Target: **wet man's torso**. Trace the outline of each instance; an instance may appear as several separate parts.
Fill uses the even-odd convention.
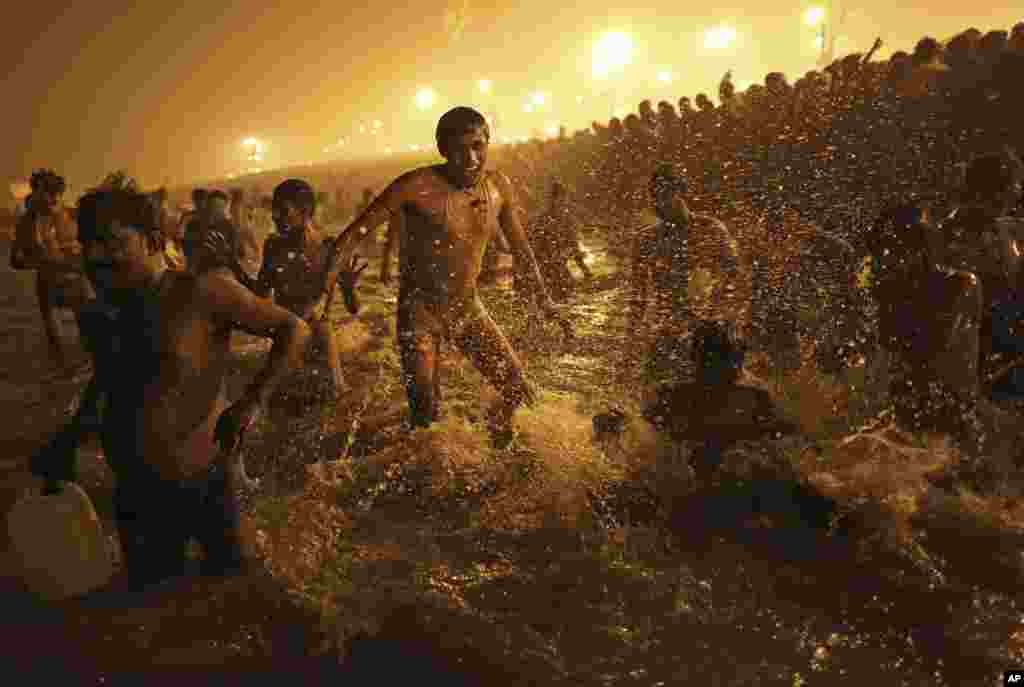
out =
[[[230,329],[217,326],[206,317],[196,303],[196,280],[192,275],[168,272],[163,283],[131,304],[120,308],[112,323],[111,337],[105,352],[109,357],[105,385],[109,392],[108,413],[104,423],[103,444],[114,471],[131,473],[141,468],[169,479],[178,479],[194,474],[215,459],[216,450],[212,441],[212,432],[220,413],[226,406],[223,384],[230,353]]]
[[[275,301],[285,308],[299,315],[322,295],[331,241],[317,234],[304,241],[296,237],[274,237],[269,240],[265,248],[266,258],[270,272],[267,276],[267,281],[273,289]]]
[[[456,189],[434,168],[423,168],[408,180],[401,198],[400,268],[401,272],[399,303],[412,301],[425,302],[448,310],[475,304],[477,297],[477,283],[486,247],[498,228],[498,214],[503,200],[488,172],[474,188]]]

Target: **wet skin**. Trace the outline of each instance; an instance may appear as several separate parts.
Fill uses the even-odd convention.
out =
[[[217,442],[226,455],[233,453],[246,429],[252,424],[275,387],[300,362],[310,329],[290,312],[256,296],[238,282],[228,268],[212,269],[200,275],[164,270],[160,241],[114,221],[99,234],[84,241],[86,266],[105,299],[120,309],[116,331],[109,333],[121,339],[123,350],[117,351],[105,343],[108,359],[97,363],[97,383],[108,395],[109,403],[101,431],[105,450],[113,464],[142,460],[162,478],[177,480],[193,476],[217,459]],[[224,382],[230,363],[230,337],[235,328],[275,340],[266,365],[236,404],[227,409]]]
[[[329,305],[324,284],[329,284],[333,244],[325,240],[319,228],[315,226],[309,214],[287,202],[281,202],[274,208],[274,215],[282,235],[269,238],[265,244],[263,261],[256,281],[255,292],[259,295],[270,296],[280,305],[309,323],[317,343],[323,346],[334,389],[337,393],[345,386],[339,358],[340,353],[335,334],[329,323]]]
[[[82,273],[81,247],[78,242],[76,224],[68,211],[60,205],[60,194],[36,192],[37,198],[17,225],[15,242],[11,252],[11,266],[15,269],[37,269],[36,288],[39,307],[51,353],[61,365],[66,363],[66,355],[60,339],[60,328],[58,320],[58,308],[69,308],[76,312],[95,297],[92,287]]]
[[[516,406],[534,399],[520,362],[504,335],[486,311],[478,296],[478,280],[486,247],[499,229],[504,232],[519,264],[524,265],[548,315],[559,320],[522,227],[517,201],[509,179],[499,172],[485,172],[488,139],[485,131],[478,127],[447,142],[447,164],[420,168],[400,176],[340,235],[335,271],[348,264],[356,250],[380,224],[398,217],[400,270],[397,334],[413,425],[426,426],[437,417],[440,401],[439,349],[443,339],[449,340],[470,358],[487,380],[499,390],[504,402],[496,408],[492,422],[499,428],[508,429]]]

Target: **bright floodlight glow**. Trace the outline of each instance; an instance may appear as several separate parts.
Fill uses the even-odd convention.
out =
[[[724,49],[730,47],[737,37],[737,31],[732,27],[723,25],[709,30],[705,33],[704,40],[704,47],[710,49]]]
[[[520,142],[525,143],[529,140],[527,136],[523,136],[519,138]]]
[[[323,153],[325,153],[325,154],[329,152],[329,147],[325,147],[324,149],[323,147]]]
[[[523,111],[527,113],[532,113],[534,109],[534,106],[530,103],[528,103],[523,106]]]
[[[666,71],[662,71],[657,74],[657,78],[659,82],[664,83],[671,83],[673,78],[671,72]]]
[[[582,104],[584,99],[583,96],[579,95],[577,96],[576,97],[576,101],[578,104]]]
[[[546,94],[542,92],[536,92],[531,97],[532,103],[537,106],[541,106],[545,104],[546,100]]]
[[[819,35],[815,37],[814,45],[816,49],[821,50],[824,46],[824,36]]]
[[[552,137],[557,136],[559,132],[559,128],[557,124],[552,124],[545,127],[545,132],[548,136]]]
[[[362,134],[366,132],[366,129],[364,125],[360,125],[359,128],[359,132]]]
[[[812,7],[806,10],[804,14],[804,22],[809,26],[816,26],[822,22],[825,16],[825,10],[821,7]]]
[[[491,89],[491,81],[488,79],[480,79],[478,82],[478,88],[481,93],[489,93]]]
[[[412,144],[411,146],[411,150],[414,151],[418,151],[420,150],[420,146],[417,144]]]
[[[384,150],[385,154],[391,154],[392,152],[392,148],[388,147],[387,146]]]
[[[379,120],[374,120],[373,123],[373,127],[375,128],[379,128],[382,126],[382,122]]]
[[[436,96],[433,90],[429,88],[421,88],[416,95],[416,105],[419,109],[424,110],[430,109],[434,104],[436,100]]]
[[[255,146],[259,144],[258,140],[253,137],[247,137],[242,143],[243,145],[248,146]]]
[[[604,33],[595,44],[592,53],[592,66],[594,77],[607,77],[614,71],[620,70],[632,62],[633,42],[632,37],[627,33],[618,31]]]

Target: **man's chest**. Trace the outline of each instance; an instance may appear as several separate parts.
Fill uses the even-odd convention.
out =
[[[303,246],[286,244],[275,248],[270,260],[270,278],[276,290],[287,292],[304,288],[304,286],[321,280],[325,268],[328,248],[323,241]]]
[[[468,189],[448,189],[422,192],[414,200],[406,202],[403,207],[404,225],[412,240],[433,241],[439,248],[445,242],[473,243],[489,239],[497,228],[501,198],[493,184],[487,181]]]

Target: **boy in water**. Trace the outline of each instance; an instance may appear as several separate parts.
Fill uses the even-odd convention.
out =
[[[656,399],[645,407],[642,415],[656,427],[666,432],[676,441],[684,440],[701,442],[704,446],[691,458],[691,465],[698,479],[706,481],[712,478],[720,465],[724,452],[736,442],[794,433],[799,430],[798,424],[784,415],[769,393],[759,388],[738,384],[746,352],[724,323],[704,321],[696,327],[691,354],[697,373],[696,382],[662,386],[659,390]]]
[[[567,266],[568,259],[574,260],[587,280],[592,279],[593,275],[585,261],[585,255],[580,245],[579,223],[571,210],[565,186],[558,180],[552,185],[550,206],[545,213],[534,222],[528,237],[538,259],[539,267],[553,298],[557,301],[563,300],[571,294],[575,285],[575,280]],[[518,269],[514,277],[514,289],[523,295],[530,294],[529,282]]]
[[[106,401],[99,433],[106,457],[116,477],[115,511],[127,576],[141,586],[183,573],[187,540],[195,536],[205,548],[204,573],[224,575],[244,566],[239,537],[238,489],[246,478],[237,450],[245,433],[256,419],[276,387],[300,362],[310,331],[298,317],[243,288],[227,268],[216,267],[199,273],[166,270],[160,228],[154,208],[145,195],[126,189],[104,189],[87,193],[79,202],[79,238],[84,250],[85,270],[110,308],[97,341],[95,382]],[[231,363],[230,346],[232,332],[239,329],[275,340],[266,365],[235,404],[228,407],[224,382]],[[75,417],[32,460],[32,471],[48,480],[73,478],[75,449],[94,428]]]
[[[58,309],[71,309],[78,318],[81,308],[96,297],[82,270],[81,249],[77,239],[75,222],[61,202],[66,187],[64,179],[51,170],[38,170],[31,177],[31,195],[26,212],[17,223],[15,241],[11,249],[10,262],[12,269],[33,269],[37,271],[37,298],[51,354],[61,367],[66,366],[68,361],[60,336]]]
[[[398,345],[413,427],[426,427],[439,417],[441,400],[439,352],[443,339],[454,343],[501,394],[501,402],[491,410],[489,419],[497,444],[504,445],[513,437],[512,419],[517,406],[535,401],[534,391],[526,379],[521,362],[479,298],[478,285],[484,251],[500,227],[511,244],[518,263],[526,268],[546,315],[570,329],[551,300],[520,221],[517,199],[506,175],[486,169],[490,132],[484,116],[469,107],[458,107],[441,116],[436,133],[438,148],[447,163],[415,169],[395,179],[339,237],[335,267],[349,272],[354,253],[379,225],[399,217],[400,262],[397,328]]]

